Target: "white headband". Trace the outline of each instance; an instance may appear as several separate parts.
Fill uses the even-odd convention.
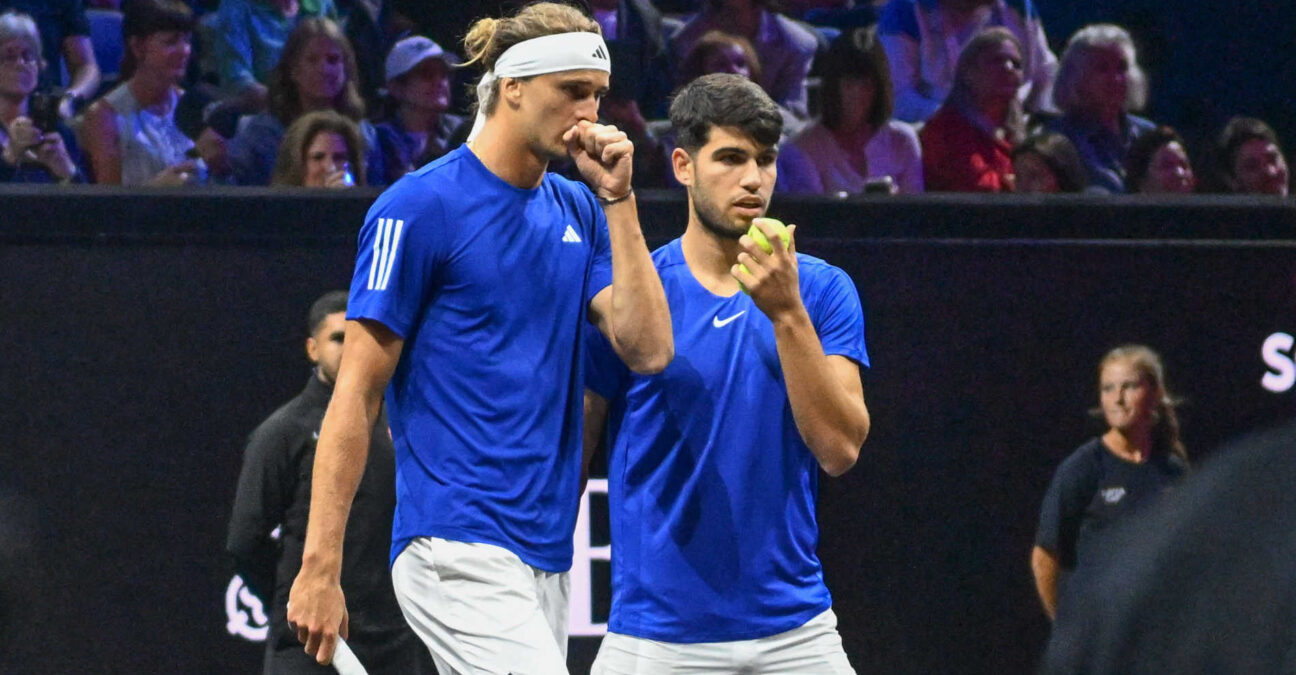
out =
[[[485,73],[477,85],[478,109],[473,128],[468,137],[469,142],[479,133],[485,122],[486,116],[485,112],[490,105],[495,82],[504,77],[519,78],[573,70],[591,69],[611,73],[610,59],[606,44],[599,34],[588,32],[570,32],[542,36],[517,43],[503,52],[497,60],[493,69]]]

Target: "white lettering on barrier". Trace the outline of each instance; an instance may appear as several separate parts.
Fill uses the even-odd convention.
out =
[[[1282,332],[1276,332],[1268,337],[1264,342],[1261,349],[1262,358],[1269,369],[1261,379],[1261,384],[1266,390],[1276,393],[1284,393],[1292,389],[1296,382],[1296,354],[1291,350],[1296,342],[1292,335]]]
[[[592,560],[610,561],[611,546],[591,546],[590,509],[590,494],[608,494],[608,483],[606,479],[589,479],[585,493],[581,496],[574,538],[574,556],[570,575],[571,591],[569,602],[569,634],[574,637],[587,636],[601,636],[607,633],[606,623],[594,623],[592,617],[593,590],[592,585]]]

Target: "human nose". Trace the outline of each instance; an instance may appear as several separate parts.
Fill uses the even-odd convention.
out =
[[[599,101],[595,96],[591,96],[579,103],[576,112],[578,121],[583,121],[596,122],[598,118]]]
[[[761,169],[757,162],[753,160],[747,162],[744,166],[740,181],[740,186],[749,191],[755,192],[761,187],[762,183]]]

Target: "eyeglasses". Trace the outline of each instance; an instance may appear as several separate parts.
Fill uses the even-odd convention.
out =
[[[13,52],[0,54],[0,64],[10,64],[33,65],[39,63],[39,56],[32,52],[24,51],[22,52]]]

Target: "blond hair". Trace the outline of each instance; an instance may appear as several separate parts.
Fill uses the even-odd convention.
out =
[[[1100,379],[1103,370],[1111,363],[1117,361],[1126,361],[1153,390],[1157,396],[1157,400],[1153,415],[1155,420],[1152,432],[1154,451],[1172,454],[1187,462],[1188,458],[1186,449],[1180,438],[1180,427],[1176,411],[1178,402],[1169,392],[1165,382],[1164,367],[1160,355],[1149,347],[1139,344],[1125,344],[1111,350],[1101,359],[1098,370]]]
[[[1139,111],[1146,105],[1148,94],[1147,76],[1138,63],[1136,49],[1130,33],[1122,27],[1112,24],[1093,24],[1080,29],[1069,39],[1060,61],[1053,89],[1054,104],[1063,112],[1072,113],[1083,110],[1088,103],[1081,89],[1083,83],[1090,75],[1092,57],[1098,52],[1110,50],[1120,52],[1127,62],[1127,75],[1129,84],[1124,107],[1126,111]]]
[[[539,2],[525,7],[512,17],[498,18],[487,17],[478,20],[471,26],[463,40],[464,52],[468,58],[462,66],[478,64],[486,71],[492,71],[497,60],[507,49],[521,42],[548,35],[572,32],[587,32],[601,34],[600,25],[577,7],[553,2]],[[493,112],[499,85],[496,81],[484,113],[489,115]]]

